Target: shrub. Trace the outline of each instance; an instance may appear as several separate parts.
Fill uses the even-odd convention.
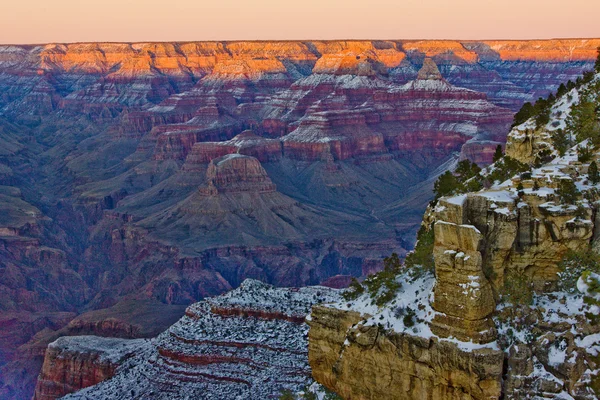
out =
[[[393,299],[397,291],[401,288],[401,284],[396,279],[397,275],[399,275],[402,266],[398,254],[394,253],[391,256],[384,259],[384,270],[372,275],[365,279],[364,283],[372,299],[374,299],[376,305],[381,306],[387,303]]]
[[[504,155],[501,144],[496,146],[495,152],[493,156],[493,162],[496,162],[500,160]]]
[[[592,161],[588,169],[588,177],[590,181],[592,184],[596,184],[600,182],[600,176],[597,165],[595,161]]]
[[[521,108],[514,116],[512,127],[517,126],[525,122],[534,115],[535,110],[533,106],[530,102],[526,102]]]
[[[296,399],[292,392],[288,390],[283,390],[281,393],[281,397],[280,395],[279,400],[294,400]]]
[[[565,155],[566,152],[570,146],[570,138],[561,128],[551,133],[551,136],[554,148],[556,149],[561,157]]]
[[[578,159],[579,162],[586,163],[590,161],[592,159],[593,155],[593,150],[594,149],[589,146],[581,146],[581,145],[577,147]]]
[[[530,170],[529,165],[522,163],[515,159],[508,156],[505,156],[503,159],[495,164],[495,169],[489,176],[490,181],[493,182],[498,181],[502,182],[515,175],[519,173],[525,172]]]
[[[342,296],[346,301],[354,300],[361,296],[364,292],[364,288],[361,284],[357,279],[353,277],[349,286],[343,293]]]
[[[533,302],[533,291],[532,284],[524,274],[512,271],[505,275],[504,286],[502,290],[502,296],[507,302],[517,306],[530,306]]]
[[[433,271],[434,267],[433,249],[434,243],[434,232],[432,227],[428,228],[422,225],[419,230],[417,236],[417,242],[414,250],[407,255],[405,262],[406,267],[409,268],[414,277],[418,277],[425,273]]]
[[[558,265],[559,269],[559,278],[558,285],[559,289],[568,293],[577,293],[577,282],[584,272],[587,271],[595,273],[600,273],[600,256],[588,248],[581,251],[577,251],[569,250]]]
[[[434,192],[435,196],[434,199],[437,200],[442,197],[447,196],[454,194],[461,189],[461,185],[457,178],[449,170],[440,175],[434,184]]]

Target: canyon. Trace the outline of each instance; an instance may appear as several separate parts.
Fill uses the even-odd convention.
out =
[[[347,285],[351,276],[366,276],[383,268],[383,257],[395,252],[402,256],[411,249],[436,176],[461,158],[488,165],[496,146],[505,142],[514,113],[523,103],[555,91],[558,85],[592,68],[600,39],[539,41],[414,41],[95,43],[0,46],[0,377],[0,397],[29,398],[47,345],[65,335],[96,335],[130,339],[154,337],[179,320],[188,304],[237,288],[247,277],[278,286]]]

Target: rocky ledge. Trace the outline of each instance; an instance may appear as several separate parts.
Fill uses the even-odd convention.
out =
[[[151,341],[103,339],[92,337],[61,338],[48,349],[36,391],[36,399],[51,399],[90,385],[95,385],[66,397],[67,399],[116,398],[126,395],[135,398],[157,399],[190,398],[256,399],[261,398],[276,398],[284,390],[299,391],[313,383],[308,363],[306,316],[315,303],[339,301],[338,290],[323,287],[289,288],[277,288],[252,280],[245,280],[240,287],[222,296],[211,298],[188,307],[185,316],[166,331]]]

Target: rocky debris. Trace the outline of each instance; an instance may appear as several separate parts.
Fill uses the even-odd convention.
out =
[[[142,342],[143,346],[117,368],[111,379],[72,394],[66,399],[117,398],[126,394],[151,399],[184,398],[188,396],[206,398],[217,397],[225,399],[278,397],[283,390],[300,391],[313,383],[309,369],[305,317],[314,303],[337,301],[339,296],[336,290],[323,287],[289,288],[277,288],[247,279],[240,287],[226,294],[190,306],[181,320],[151,342]],[[87,337],[67,338],[71,352],[61,351],[66,364],[73,364],[75,360],[85,360],[94,355],[95,350],[90,351]],[[57,375],[54,381],[43,374],[38,384],[39,389],[51,381],[53,387],[65,387],[66,382]],[[48,364],[56,359],[51,346],[44,361]],[[131,349],[134,342],[128,340],[127,348]]]

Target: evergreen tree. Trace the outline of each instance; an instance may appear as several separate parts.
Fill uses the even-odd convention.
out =
[[[580,145],[577,147],[578,157],[578,161],[583,163],[587,163],[588,162],[592,159],[593,153],[593,149],[589,146],[584,146]]]
[[[551,133],[553,144],[555,148],[558,152],[561,157],[565,155],[566,151],[570,146],[570,140],[568,135],[561,129],[557,129],[557,130]]]
[[[598,54],[595,64],[595,71],[596,73],[600,73],[600,48],[599,46],[597,50]]]
[[[514,116],[514,118],[512,126],[517,126],[527,121],[534,113],[534,107],[530,102],[526,102],[521,108]]]
[[[504,154],[502,150],[502,146],[501,145],[497,145],[495,152],[493,156],[493,162],[496,162],[502,158]]]
[[[567,88],[569,91],[576,87],[576,84],[570,80],[567,83]]]
[[[464,182],[474,176],[478,174],[482,169],[475,163],[468,160],[463,160],[458,163],[455,173],[457,176],[459,182]]]
[[[592,161],[589,166],[588,173],[589,181],[594,185],[600,182],[600,176],[597,165],[595,161]]]
[[[590,138],[593,144],[600,144],[600,125],[597,119],[596,106],[595,102],[590,99],[589,96],[584,96],[577,105],[572,107],[571,112],[566,120],[566,126],[567,132],[575,136],[579,142]]]
[[[563,96],[568,93],[568,90],[564,83],[561,83],[557,91],[556,97],[559,98]]]
[[[461,186],[457,178],[449,171],[444,172],[434,184],[435,201],[441,197],[447,196],[452,194]]]
[[[580,194],[574,183],[571,179],[563,179],[559,184],[557,192],[560,198],[562,203],[567,204],[574,204],[576,201],[579,194]]]

